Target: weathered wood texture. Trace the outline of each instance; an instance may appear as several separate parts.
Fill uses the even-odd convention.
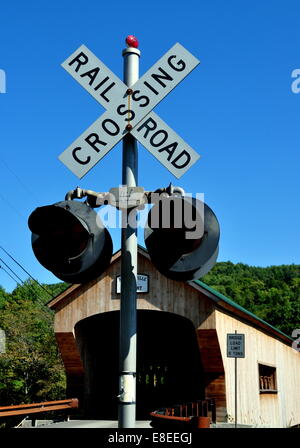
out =
[[[253,327],[243,322],[218,310],[216,310],[216,325],[224,366],[225,374],[228,420],[233,421],[235,413],[234,400],[234,377],[234,358],[227,358],[226,337],[227,333],[245,333],[245,358],[237,359],[238,379],[238,423],[256,426],[275,427],[285,427],[300,424],[300,383],[299,379],[300,353],[289,346]],[[258,363],[276,367],[277,386],[278,394],[259,394],[259,372]]]
[[[139,247],[138,264],[138,273],[149,275],[149,293],[138,293],[137,298],[137,309],[164,311],[178,314],[191,320],[197,332],[198,341],[205,374],[206,398],[217,398],[217,413],[218,421],[231,421],[234,417],[234,359],[226,357],[226,334],[236,332],[245,333],[246,349],[246,359],[238,359],[238,423],[258,426],[283,427],[300,424],[300,382],[297,378],[300,370],[300,354],[289,346],[290,340],[248,314],[214,295],[212,291],[207,291],[199,285],[173,281],[162,276],[153,266],[147,253]],[[77,322],[92,315],[120,309],[120,294],[116,294],[116,278],[120,273],[120,252],[114,255],[110,268],[101,277],[85,285],[75,285],[51,301],[48,305],[55,310],[55,330],[67,373],[76,383],[76,375],[82,378],[82,367],[74,335],[74,327]],[[270,395],[259,393],[258,363],[276,366],[278,393]]]
[[[201,300],[199,300],[199,292],[190,285],[181,283],[168,279],[160,274],[146,257],[139,255],[138,266],[139,264],[139,273],[149,275],[150,288],[150,293],[139,293],[137,296],[137,309],[145,309],[172,312],[183,316],[191,320],[194,324],[196,328],[214,328],[214,308],[210,300],[202,294]],[[120,295],[116,291],[116,279],[121,270],[120,262],[120,258],[116,258],[107,271],[102,276],[95,280],[84,285],[73,287],[68,291],[60,295],[57,301],[56,298],[48,305],[55,310],[55,332],[72,332],[76,323],[80,320],[92,315],[120,309]]]
[[[83,375],[84,371],[82,363],[74,336],[73,332],[57,332],[55,335],[61,354],[64,365],[68,373],[74,375]]]
[[[43,413],[49,411],[51,412],[59,410],[68,410],[78,408],[79,403],[77,398],[69,399],[55,401],[43,402],[27,404],[16,405],[4,406],[0,407],[0,417],[4,417],[11,416],[21,415],[25,416],[29,414],[36,413]]]
[[[217,331],[214,329],[198,329],[197,333],[199,349],[200,349],[202,363],[204,371],[205,385],[205,394],[206,398],[215,398],[216,410],[217,421],[226,421],[227,412],[226,405],[226,396],[225,375],[223,361],[218,338]]]
[[[71,390],[75,390],[78,384],[78,391],[83,380],[83,368],[74,332],[75,325],[78,321],[96,314],[120,310],[120,294],[117,294],[116,282],[121,270],[119,254],[116,254],[108,270],[100,277],[85,285],[74,285],[49,303],[50,307],[55,310],[55,320],[54,324],[56,336],[68,378],[68,386]],[[178,314],[191,320],[196,328],[214,328],[214,307],[211,301],[203,293],[198,291],[190,285],[168,279],[164,277],[155,269],[146,253],[139,253],[138,263],[139,267],[138,272],[149,276],[149,293],[138,293],[137,298],[137,309],[163,311]]]

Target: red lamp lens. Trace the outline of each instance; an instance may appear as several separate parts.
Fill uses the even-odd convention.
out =
[[[138,48],[138,41],[136,37],[132,35],[128,35],[126,39],[126,44],[130,47]]]

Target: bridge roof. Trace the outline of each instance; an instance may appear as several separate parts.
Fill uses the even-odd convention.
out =
[[[270,332],[275,335],[280,336],[280,339],[284,339],[285,341],[290,343],[295,340],[283,332],[257,316],[240,305],[231,299],[205,284],[205,283],[199,280],[196,280],[191,283],[199,286],[209,293],[213,295],[213,297],[209,296],[214,300],[216,300],[217,304],[226,309],[233,309],[235,314],[245,318],[250,321],[257,324]]]

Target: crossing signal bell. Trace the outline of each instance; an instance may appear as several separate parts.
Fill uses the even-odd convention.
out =
[[[212,210],[203,202],[196,198],[172,193],[173,187],[169,186],[163,193],[156,196],[150,192],[150,203],[155,203],[149,212],[144,232],[145,243],[152,262],[159,272],[170,279],[181,281],[190,281],[201,278],[213,267],[216,262],[218,254],[220,231],[218,220]],[[60,279],[69,283],[85,283],[98,277],[107,269],[110,264],[113,249],[112,238],[93,208],[94,204],[89,200],[85,203],[70,199],[66,200],[50,205],[37,208],[29,217],[28,224],[32,234],[32,246],[35,256],[42,265]],[[77,191],[75,197],[79,198],[89,194]]]
[[[104,226],[94,209],[82,202],[68,200],[35,209],[29,217],[28,226],[32,233],[32,246],[35,256],[42,265],[60,279],[69,283],[84,283],[101,275],[109,265],[112,256],[113,246],[111,237],[108,231]]]
[[[174,280],[185,281],[190,281],[198,279],[206,274],[214,265],[217,259],[220,233],[219,223],[213,211],[204,203],[198,199],[190,197],[169,196],[162,199],[155,204],[150,210],[144,232],[146,246],[152,262],[158,270],[165,276]]]

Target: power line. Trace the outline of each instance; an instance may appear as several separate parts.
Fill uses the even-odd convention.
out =
[[[29,283],[25,283],[14,271],[14,270],[9,267],[1,257],[0,260],[13,274],[13,275],[22,283],[20,284],[14,279],[13,279],[21,288],[21,285],[22,284],[25,287],[28,287],[35,297],[40,304],[45,305],[42,299],[41,298]],[[13,278],[4,268],[0,265],[1,268],[12,278]]]
[[[22,284],[24,283],[22,279],[10,268],[2,258],[0,258],[0,260],[18,279]]]
[[[35,291],[34,292],[38,300],[43,306],[41,309],[41,311],[44,315],[45,317],[49,318],[50,315],[48,311],[45,309],[44,304],[41,299],[37,295]],[[0,265],[0,269],[1,269],[15,282],[16,282],[19,287],[23,287],[22,286],[2,265]],[[3,263],[7,266],[10,271],[14,273],[15,276],[19,278],[9,266],[2,260]],[[23,286],[28,286],[30,285],[26,285],[21,279]],[[20,337],[17,337],[18,340],[21,340]]]
[[[33,277],[32,276],[21,264],[1,246],[0,247],[1,249],[24,271],[27,275],[43,289],[51,298],[53,298],[52,294],[42,285]]]
[[[21,286],[15,278],[4,268],[2,267],[4,266],[0,265],[0,269],[2,269],[13,281],[17,283],[18,286]]]
[[[17,214],[23,219],[21,220],[27,220],[27,219],[23,213],[22,213],[12,205],[13,204],[9,201],[0,193],[0,199],[2,199],[6,204],[7,205]]]
[[[20,178],[11,168],[4,159],[0,156],[0,160],[3,165],[17,180],[23,188],[24,189],[26,189],[29,194],[36,200],[38,201],[38,199],[35,194]]]

